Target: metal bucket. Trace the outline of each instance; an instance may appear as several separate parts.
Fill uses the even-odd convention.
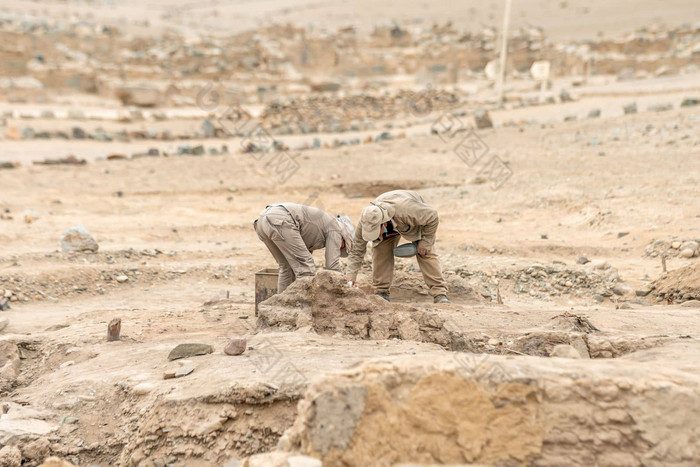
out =
[[[266,268],[255,273],[255,314],[257,317],[258,307],[259,303],[264,301],[277,293],[278,275],[278,268]]]

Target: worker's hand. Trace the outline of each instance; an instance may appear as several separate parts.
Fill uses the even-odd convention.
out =
[[[352,287],[357,288],[358,286],[355,282],[355,281],[351,279],[352,280],[348,280],[348,287]]]
[[[430,253],[430,250],[421,247],[417,247],[417,253],[422,256],[424,256]]]

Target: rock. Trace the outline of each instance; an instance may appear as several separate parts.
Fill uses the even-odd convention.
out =
[[[571,102],[573,101],[568,91],[564,89],[562,89],[559,94],[560,100],[562,103]]]
[[[610,264],[606,261],[602,260],[598,261],[597,261],[592,264],[593,268],[597,270],[605,270],[611,268]]]
[[[621,238],[625,236],[629,235],[629,232],[618,232],[617,237],[617,238]]]
[[[579,359],[582,357],[577,350],[573,346],[565,344],[561,344],[554,346],[554,347],[549,357],[565,358],[575,359]]]
[[[625,105],[623,108],[625,114],[633,114],[637,113],[637,106],[636,102],[633,102],[633,103]]]
[[[22,453],[24,459],[32,460],[37,463],[46,458],[50,451],[50,442],[45,438],[39,438],[35,440],[30,442],[23,446]]]
[[[601,110],[599,109],[593,109],[588,113],[587,117],[588,119],[599,118],[601,114]]]
[[[681,107],[688,107],[697,106],[700,101],[700,99],[692,98],[686,98],[681,102]]]
[[[179,344],[169,353],[168,358],[170,361],[178,359],[209,354],[213,352],[212,346],[207,344],[191,343],[187,343],[185,344]]]
[[[572,114],[572,115],[565,116],[564,121],[567,122],[572,121],[576,121],[577,119],[577,115]]]
[[[501,343],[500,342],[499,340],[494,338],[491,338],[487,340],[488,345],[497,346]]]
[[[588,143],[589,146],[597,146],[601,144],[601,142],[599,139],[595,138],[592,138]]]
[[[629,430],[641,439],[654,439],[652,443],[628,443],[622,435],[609,446],[610,465],[643,465],[646,459],[653,458],[661,465],[675,464],[679,458],[674,450],[660,452],[657,448],[680,439],[694,439],[700,414],[697,368],[687,357],[676,363],[673,358],[655,360],[648,354],[622,359],[588,360],[489,355],[486,359],[464,352],[450,352],[442,355],[388,357],[371,361],[316,378],[309,386],[297,407],[297,418],[287,433],[290,445],[318,457],[326,466],[343,465],[351,458],[353,465],[400,465],[422,459],[430,465],[463,464],[466,458],[469,465],[507,465],[515,459],[527,459],[526,465],[564,465],[581,439],[599,439],[602,434]],[[700,462],[700,445],[683,442],[689,466]],[[442,442],[426,456],[423,446],[432,446],[438,436]],[[684,350],[697,357],[697,346]],[[573,455],[596,455],[584,449]],[[678,423],[680,412],[685,423]]]
[[[121,326],[121,318],[113,318],[108,325],[107,334],[107,341],[115,341],[119,340],[120,336]]]
[[[601,303],[606,299],[601,295],[594,295],[593,297],[596,302]]]
[[[116,280],[116,281],[120,283],[124,283],[128,281],[128,276],[124,275],[119,275],[115,278]]]
[[[493,124],[490,118],[488,111],[484,109],[478,109],[474,112],[474,116],[477,128],[480,129],[493,128]]]
[[[79,422],[79,419],[76,417],[68,416],[61,418],[60,424],[63,425],[71,424],[75,424]]]
[[[324,467],[320,460],[313,457],[300,455],[290,456],[287,460],[287,467]]]
[[[20,450],[15,446],[10,446],[8,445],[0,449],[0,466],[5,467],[20,467],[22,462],[22,454]]]
[[[681,304],[682,307],[696,308],[700,308],[700,300],[689,300],[682,303]]]
[[[680,249],[681,245],[681,242],[679,241],[675,241],[671,243],[671,248],[676,249]]]
[[[643,297],[648,295],[651,291],[650,287],[645,289],[640,289],[635,291],[635,295]]]
[[[110,154],[105,158],[108,160],[127,160],[128,158],[129,157],[123,154]]]
[[[140,383],[133,387],[132,392],[137,395],[143,395],[147,394],[151,392],[155,389],[155,385],[153,383],[147,382],[142,382],[144,383]]]
[[[660,112],[671,110],[673,109],[673,105],[670,103],[662,103],[658,104],[650,105],[648,108],[649,111]]]
[[[202,155],[205,153],[205,149],[203,145],[198,145],[193,148],[192,149],[192,154],[195,155]]]
[[[76,226],[66,231],[61,240],[61,246],[63,251],[70,252],[81,252],[86,251],[96,253],[99,248],[98,244],[92,235],[82,226]]]
[[[687,248],[680,250],[680,256],[684,258],[691,258],[695,255],[695,251],[688,248]]]
[[[72,128],[72,138],[75,139],[85,139],[86,137],[86,132],[81,128],[76,126]]]
[[[685,241],[680,248],[682,250],[689,249],[693,251],[693,252],[697,252],[700,251],[700,244],[697,243],[699,242],[693,241]]]
[[[195,369],[193,365],[189,364],[184,364],[186,365],[181,366],[175,373],[174,377],[177,378],[186,376],[192,373]]]
[[[5,297],[1,297],[0,300],[0,311],[5,311],[10,309],[9,300],[9,299]]]
[[[245,351],[247,346],[247,342],[245,338],[237,337],[230,340],[226,345],[223,352],[227,355],[234,356],[243,354]]]
[[[212,138],[216,136],[216,129],[212,122],[208,119],[205,119],[201,125],[201,129],[203,133],[206,138]]]
[[[583,256],[582,256],[578,258],[577,263],[580,264],[584,264],[584,265],[590,262],[591,261],[587,258]]]
[[[75,467],[75,465],[69,462],[60,459],[60,458],[54,456],[46,459],[39,467]]]
[[[0,317],[0,331],[3,331],[9,324],[9,320],[6,318]]]

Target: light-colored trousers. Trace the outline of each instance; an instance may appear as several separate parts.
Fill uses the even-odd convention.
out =
[[[382,241],[379,245],[372,250],[373,258],[372,268],[373,270],[373,286],[376,293],[389,293],[393,281],[394,271],[394,257],[393,250],[399,243],[401,236],[397,236]],[[438,255],[432,251],[426,255],[417,254],[416,257],[419,267],[422,273],[427,286],[429,287],[431,296],[443,295],[447,295],[447,285],[441,271]]]
[[[296,278],[304,276],[313,276],[315,272],[315,267],[312,256],[302,239],[298,225],[289,212],[281,206],[270,206],[263,211],[254,223],[255,231],[259,238],[267,247],[279,266],[278,283],[278,293],[284,291]]]

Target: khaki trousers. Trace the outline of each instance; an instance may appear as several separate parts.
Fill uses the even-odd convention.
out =
[[[267,247],[279,266],[278,283],[278,293],[283,292],[296,278],[304,276],[313,276],[315,272],[315,267],[312,256],[308,250],[301,236],[297,224],[287,210],[279,206],[271,206],[262,212],[259,217],[254,223],[255,230],[259,238]]]
[[[401,237],[398,236],[382,241],[378,246],[373,248],[373,285],[376,293],[389,293],[393,281],[394,269],[394,260],[393,249],[398,245]],[[433,298],[438,295],[447,295],[447,290],[446,281],[442,275],[438,255],[431,251],[426,255],[416,255],[417,261],[423,275],[424,279],[430,290],[430,294]]]

